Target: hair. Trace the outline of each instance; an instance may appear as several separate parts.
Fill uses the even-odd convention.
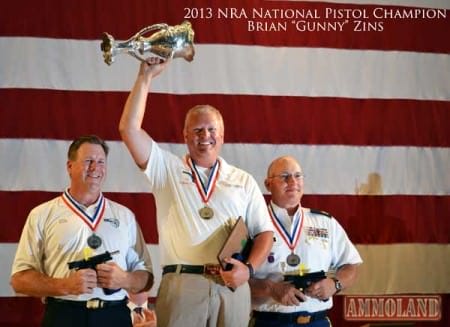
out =
[[[188,110],[188,112],[186,113],[184,125],[184,129],[186,129],[187,124],[191,116],[195,114],[211,113],[215,114],[219,121],[219,123],[222,129],[223,132],[224,130],[224,123],[222,115],[220,111],[216,108],[208,104],[204,104],[202,105],[197,105]]]
[[[96,144],[101,145],[104,151],[106,156],[108,156],[109,150],[109,148],[105,141],[99,137],[95,135],[87,135],[79,137],[77,139],[73,140],[73,141],[69,147],[67,156],[70,161],[76,160],[78,150],[82,144],[87,143],[92,144]]]

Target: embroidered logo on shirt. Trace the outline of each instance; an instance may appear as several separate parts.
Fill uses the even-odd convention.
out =
[[[113,227],[118,228],[120,225],[120,221],[116,218],[104,218],[104,221],[109,223],[113,225]]]
[[[193,182],[194,182],[194,178],[193,174],[189,171],[183,170],[182,173],[187,175],[188,176],[189,176],[190,181]]]

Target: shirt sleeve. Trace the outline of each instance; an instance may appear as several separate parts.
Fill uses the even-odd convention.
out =
[[[333,233],[334,235],[332,251],[332,265],[333,269],[337,269],[343,265],[348,264],[357,264],[362,263],[362,259],[359,253],[354,245],[350,240],[347,235],[347,234],[343,228],[335,218],[330,218],[333,226]]]
[[[43,234],[42,229],[39,223],[41,220],[40,218],[43,214],[43,207],[41,206],[32,210],[29,215],[23,228],[21,236],[13,263],[11,275],[17,272],[32,269],[43,273],[43,264],[42,259],[43,247]]]

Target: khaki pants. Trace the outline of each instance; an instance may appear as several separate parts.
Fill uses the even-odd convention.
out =
[[[250,299],[250,290],[247,282],[233,292],[222,284],[220,276],[209,276],[197,274],[186,274],[168,273],[163,275],[158,294],[156,304],[156,314],[158,319],[157,323],[158,327],[247,327],[249,320],[251,308]]]

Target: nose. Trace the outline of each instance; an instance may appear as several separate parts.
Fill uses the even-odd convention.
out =
[[[297,180],[293,174],[289,174],[286,178],[286,180],[285,178],[286,183],[294,182],[295,184],[297,181]]]
[[[296,180],[294,174],[290,174],[286,176],[286,180],[289,181],[291,180],[294,181]]]
[[[203,137],[204,138],[208,137],[210,133],[209,133],[208,129],[204,128],[203,128],[199,130],[198,135],[199,137]]]
[[[90,162],[89,165],[89,170],[95,170],[97,165],[96,160],[95,162],[94,160]]]

